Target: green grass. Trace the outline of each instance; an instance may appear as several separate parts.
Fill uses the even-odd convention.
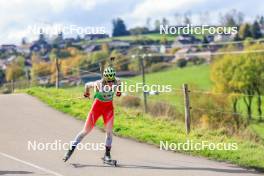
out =
[[[174,67],[174,68],[159,72],[154,73],[146,74],[146,83],[149,84],[157,84],[157,80],[158,80],[158,84],[162,85],[166,85],[169,84],[178,89],[181,89],[182,85],[182,84],[186,83],[192,86],[194,86],[200,89],[207,90],[211,89],[212,85],[211,81],[210,80],[210,66],[208,65],[202,65],[198,66],[192,66],[181,68]],[[137,77],[132,78],[132,80],[139,82],[143,81],[141,76],[137,76]]]
[[[86,43],[95,43],[99,44],[101,43],[110,42],[114,40],[129,41],[129,42],[142,41],[151,40],[160,42],[161,40],[165,39],[169,42],[173,42],[175,39],[177,35],[166,35],[162,34],[162,35],[158,33],[152,33],[154,34],[150,34],[134,35],[125,36],[115,37],[107,38],[103,39],[99,39],[94,41],[86,41]]]
[[[159,72],[146,74],[145,78],[146,80],[146,84],[151,85],[155,84],[162,85],[171,85],[173,90],[171,92],[167,93],[161,93],[158,95],[153,96],[149,96],[149,100],[158,101],[165,101],[169,103],[178,106],[176,105],[181,105],[183,104],[182,93],[182,85],[185,83],[189,85],[190,89],[195,89],[210,90],[212,86],[212,84],[209,77],[210,73],[210,66],[208,65],[202,65],[198,66],[190,66],[183,68],[179,68],[175,67]],[[130,79],[126,81],[129,84],[134,84],[137,82],[142,82],[142,78],[141,76],[137,76]],[[141,95],[141,93],[137,94]]]
[[[264,138],[264,123],[263,122],[261,123],[254,123],[250,125],[250,126],[255,133],[259,135],[258,136],[262,138],[263,140]]]
[[[174,67],[160,72],[146,74],[146,84],[157,84],[157,79],[159,85],[172,85],[175,90],[170,93],[161,93],[160,95],[150,96],[148,97],[148,101],[161,101],[169,103],[179,108],[176,108],[182,112],[184,109],[182,108],[183,104],[183,98],[181,90],[182,84],[187,83],[191,90],[196,89],[209,91],[212,89],[213,85],[210,79],[210,65],[189,66],[182,68],[178,68]],[[264,140],[264,129],[263,124],[255,123],[250,125],[251,129],[261,138]],[[128,84],[133,84],[137,82],[142,82],[142,78],[140,75],[136,77],[130,78],[127,81]],[[239,109],[246,115],[246,108],[242,100],[239,104]],[[76,87],[71,89],[70,91],[79,93],[83,91],[83,87]],[[256,99],[253,108],[254,115],[256,115]],[[134,95],[142,96],[142,93],[135,93]]]
[[[154,34],[149,34],[135,35],[123,36],[117,37],[113,37],[104,39],[100,39],[95,42],[108,42],[114,40],[119,40],[128,41],[132,42],[130,41],[143,40],[154,40],[159,41],[163,38],[166,38],[167,41],[171,41],[171,42],[175,40],[176,35],[161,35],[158,33],[152,33]]]
[[[114,132],[117,135],[132,138],[144,142],[156,145],[159,145],[160,141],[167,141],[170,143],[186,142],[187,139],[191,140],[194,142],[208,141],[214,143],[224,142],[225,143],[237,143],[238,147],[238,150],[231,151],[217,150],[209,150],[207,149],[195,151],[187,151],[183,153],[194,155],[202,156],[221,161],[228,161],[242,166],[260,169],[264,169],[264,146],[258,143],[250,142],[252,141],[240,140],[239,138],[226,136],[220,131],[212,131],[193,129],[189,136],[186,136],[184,126],[181,122],[168,121],[157,118],[154,118],[148,115],[143,115],[141,112],[134,109],[128,109],[121,107],[115,107],[115,112],[116,110]],[[79,89],[61,89],[57,90],[53,88],[30,88],[32,89],[23,90],[21,91],[37,97],[44,102],[56,109],[69,114],[79,119],[85,120],[88,111],[89,111],[92,102],[88,100],[69,99],[80,95]],[[102,127],[102,122],[101,120],[96,124],[100,127]]]
[[[155,40],[159,41],[163,38],[165,37],[167,40],[168,41],[174,41],[176,36],[177,35],[160,35],[159,33],[156,33],[152,34],[147,34],[130,36],[114,37],[111,39],[116,40],[124,40],[128,41],[141,40]]]
[[[103,39],[99,39],[95,41],[92,41],[92,43],[100,43],[109,42],[115,40],[127,41],[131,42],[140,40],[144,41],[145,40],[150,40],[159,41],[159,42],[165,39],[169,42],[173,42],[178,35],[179,34],[165,34],[155,33],[151,33],[149,34],[131,35],[126,36],[112,37]],[[204,35],[200,34],[194,34],[195,37],[201,40],[202,40]]]

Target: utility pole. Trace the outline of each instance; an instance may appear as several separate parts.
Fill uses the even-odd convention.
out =
[[[144,54],[140,57],[139,55],[138,59],[139,57],[139,62],[141,66],[142,74],[143,91],[144,103],[144,110],[146,114],[148,112],[147,101],[147,92],[144,91],[145,83],[145,72],[144,59],[146,55]]]
[[[100,68],[101,76],[103,79],[103,74],[105,65],[105,61],[101,61],[100,64]]]
[[[190,115],[190,106],[189,93],[190,91],[188,90],[188,86],[187,84],[183,84],[182,88],[183,88],[184,97],[185,111],[185,117],[186,133],[189,134],[190,132],[190,122],[191,124]]]
[[[60,74],[59,76],[60,69],[59,71],[60,67],[59,69],[59,63],[57,55],[55,60],[56,68],[56,87],[58,90],[59,86],[59,82],[60,76],[59,78]]]
[[[151,54],[147,54],[149,55],[144,54],[140,54],[140,51],[138,51],[137,54],[133,55],[132,54],[132,58],[138,59],[139,63],[139,69],[140,67],[139,71],[141,69],[142,78],[143,90],[144,106],[144,112],[146,113],[148,112],[147,99],[148,92],[145,92],[144,89],[146,83],[145,76],[145,69],[144,60],[146,56],[150,57],[153,55]],[[138,47],[139,50],[143,50],[143,47],[141,46]]]
[[[11,89],[12,93],[14,93],[15,87],[15,83],[13,78],[11,81]]]
[[[27,87],[30,88],[31,86],[30,79],[30,75],[29,70],[30,69],[26,68],[26,75],[27,83]]]

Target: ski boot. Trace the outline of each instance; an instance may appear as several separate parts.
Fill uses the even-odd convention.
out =
[[[70,158],[76,147],[77,146],[71,146],[71,147],[67,152],[64,157],[63,160],[65,162]]]

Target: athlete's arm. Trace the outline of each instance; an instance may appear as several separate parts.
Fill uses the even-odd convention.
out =
[[[88,81],[85,85],[84,97],[90,98],[90,89],[94,89],[98,90],[101,82],[101,80],[96,80],[98,81],[89,82]]]
[[[89,98],[90,98],[90,90],[89,86],[87,86],[85,85],[84,97]]]
[[[94,87],[94,82],[89,82],[85,84],[84,97],[89,98],[90,98],[90,89]]]

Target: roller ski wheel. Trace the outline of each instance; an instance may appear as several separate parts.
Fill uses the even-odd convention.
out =
[[[102,159],[104,164],[106,164],[112,166],[117,167],[117,160],[108,159],[104,157]]]

